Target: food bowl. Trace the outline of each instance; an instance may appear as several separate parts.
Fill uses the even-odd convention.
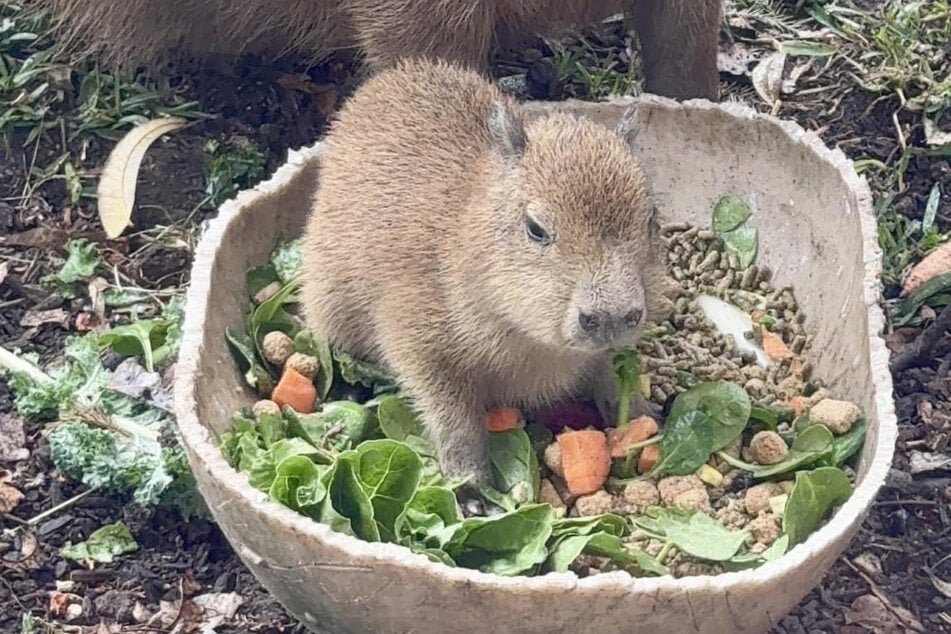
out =
[[[823,527],[784,556],[757,569],[714,576],[639,578],[618,571],[580,578],[572,573],[512,578],[444,566],[393,544],[369,543],[344,535],[267,499],[224,461],[215,438],[228,427],[230,413],[254,401],[233,362],[224,338],[225,327],[241,327],[245,300],[245,271],[266,260],[276,238],[299,234],[320,176],[321,144],[293,153],[272,179],[226,203],[199,243],[193,268],[175,389],[176,408],[183,441],[200,490],[227,539],[250,570],[283,605],[313,631],[331,634],[362,633],[466,634],[501,632],[508,634],[583,631],[735,634],[764,632],[786,614],[823,576],[857,531],[891,464],[897,429],[885,345],[879,334],[885,322],[878,303],[880,259],[869,189],[840,151],[827,149],[813,133],[737,104],[679,103],[651,96],[593,104],[573,101],[529,104],[533,116],[552,109],[570,111],[613,126],[628,112],[635,116],[636,130],[629,138],[647,173],[664,222],[687,221],[706,227],[715,200],[729,192],[751,200],[760,240],[759,262],[772,266],[776,286],[793,285],[806,315],[815,369],[835,393],[862,405],[869,425],[853,495]]]

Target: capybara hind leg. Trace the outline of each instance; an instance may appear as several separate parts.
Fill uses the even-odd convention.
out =
[[[353,0],[348,6],[353,26],[360,46],[371,69],[378,70],[389,67],[402,58],[415,57],[438,58],[479,70],[484,69],[492,39],[495,13],[492,2],[485,0],[471,0],[464,2],[449,0]]]
[[[716,100],[718,96],[718,72],[716,62],[720,20],[721,0],[636,0],[634,9],[635,25],[641,44],[647,92],[678,99],[701,98]]]

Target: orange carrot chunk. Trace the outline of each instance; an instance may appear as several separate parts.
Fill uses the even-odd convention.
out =
[[[520,421],[520,414],[519,409],[503,407],[496,407],[489,410],[487,414],[487,427],[490,432],[502,432],[518,428]]]
[[[557,440],[561,453],[562,466],[566,483],[570,492],[574,495],[585,495],[593,493],[601,488],[607,479],[609,473],[611,460],[606,437],[603,432],[595,430],[567,431],[558,436]]]
[[[278,383],[272,392],[271,399],[280,406],[288,405],[298,413],[310,413],[314,411],[317,395],[317,391],[310,379],[292,368],[286,366]]]
[[[659,444],[649,445],[641,450],[637,465],[637,469],[638,473],[643,474],[649,471],[653,468],[657,461],[659,456]]]
[[[648,416],[642,416],[632,420],[623,428],[612,429],[608,434],[608,443],[612,458],[623,458],[626,454],[626,450],[630,445],[642,442],[656,435],[659,430],[656,421]]]

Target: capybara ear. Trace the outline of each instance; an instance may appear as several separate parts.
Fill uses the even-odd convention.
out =
[[[493,104],[487,119],[488,128],[493,145],[497,152],[505,159],[517,159],[523,153],[526,143],[526,137],[524,127],[520,118],[509,103],[497,99]]]

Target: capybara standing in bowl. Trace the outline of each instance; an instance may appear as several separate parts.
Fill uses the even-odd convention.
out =
[[[490,482],[486,412],[495,405],[533,409],[574,394],[593,395],[605,414],[615,411],[611,366],[612,348],[633,345],[644,320],[668,304],[662,294],[653,292],[664,280],[661,258],[657,257],[652,205],[642,171],[620,133],[585,119],[554,113],[525,124],[520,108],[477,73],[444,63],[411,60],[374,76],[347,101],[326,137],[319,184],[305,234],[301,297],[308,326],[338,349],[385,366],[397,375],[437,448],[443,471],[478,485]]]

